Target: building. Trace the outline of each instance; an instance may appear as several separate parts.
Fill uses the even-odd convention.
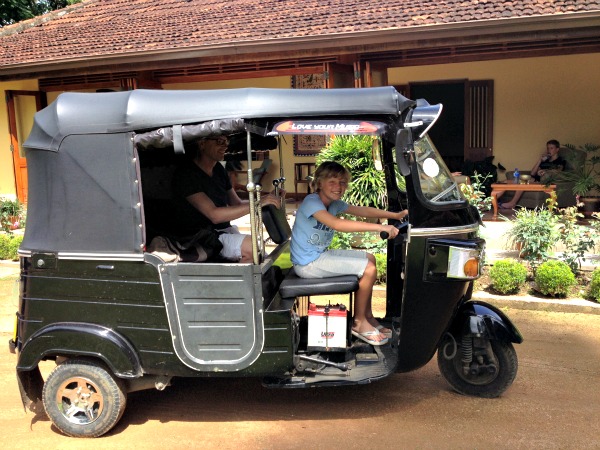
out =
[[[328,88],[394,85],[411,98],[425,97],[431,103],[444,102],[443,120],[435,129],[434,139],[452,170],[459,170],[463,160],[492,156],[505,167],[529,169],[549,138],[571,143],[600,142],[600,81],[600,0],[531,0],[519,1],[477,0],[433,2],[426,0],[364,2],[360,0],[86,0],[79,4],[0,29],[0,89],[5,95],[7,107],[0,110],[0,139],[0,195],[16,195],[26,201],[26,161],[20,150],[36,111],[65,91],[89,91],[146,88],[173,89],[206,89],[244,87],[289,87],[293,85]],[[312,158],[298,155],[286,163],[285,173],[293,174],[293,164]]]

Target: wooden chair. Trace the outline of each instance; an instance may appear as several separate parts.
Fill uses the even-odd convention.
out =
[[[272,163],[272,160],[267,158],[263,160],[261,166],[257,168],[252,170],[253,176],[252,180],[254,184],[262,184],[261,181],[268,171]],[[234,190],[239,191],[247,192],[246,184],[235,183]],[[247,170],[237,170],[233,172],[237,175],[241,175],[243,180],[246,180],[247,174]]]
[[[295,195],[297,200],[299,199],[298,184],[306,184],[307,188],[307,194],[311,193],[311,189],[310,186],[311,182],[311,178],[316,168],[316,163],[312,162],[308,163],[295,163],[294,168],[294,175]]]

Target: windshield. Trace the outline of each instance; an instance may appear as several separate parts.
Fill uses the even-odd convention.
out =
[[[430,138],[426,135],[423,139],[414,144],[415,155],[417,163],[419,179],[419,183],[422,193],[427,200],[437,203],[443,203],[464,200],[454,179],[454,178],[446,166]]]

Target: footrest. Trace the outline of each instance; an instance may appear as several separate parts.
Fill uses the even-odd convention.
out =
[[[285,278],[280,286],[280,293],[283,298],[306,296],[336,294],[345,294],[358,291],[358,277],[354,275],[347,275],[335,277],[323,278],[299,278],[292,269]]]

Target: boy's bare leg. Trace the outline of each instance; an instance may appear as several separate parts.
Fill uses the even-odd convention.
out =
[[[359,281],[359,287],[355,297],[355,302],[353,324],[353,330],[360,333],[372,331],[376,331],[376,325],[371,324],[368,318],[369,314],[372,318],[371,303],[372,290],[375,282],[377,273],[375,263],[370,258],[362,278]],[[377,334],[372,337],[373,340],[378,341],[385,339],[385,335]]]

